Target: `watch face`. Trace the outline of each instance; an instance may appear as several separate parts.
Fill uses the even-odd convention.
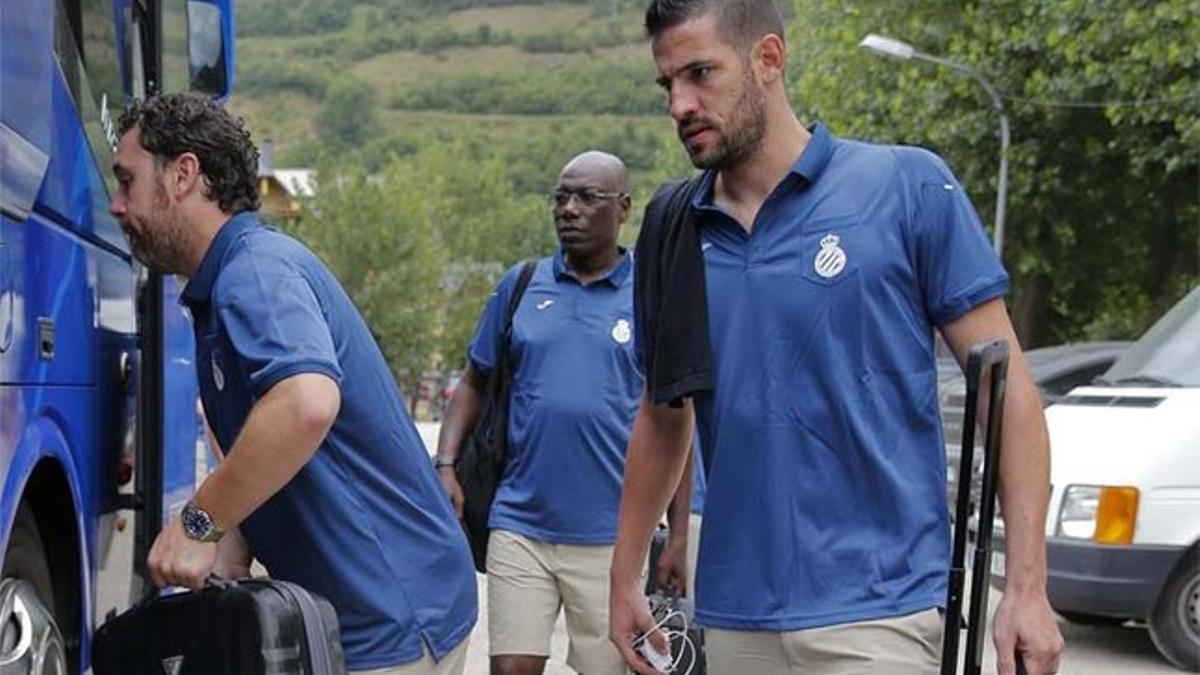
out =
[[[208,533],[212,526],[210,518],[204,511],[189,505],[181,512],[181,523],[186,533],[190,538],[197,539],[203,539]]]

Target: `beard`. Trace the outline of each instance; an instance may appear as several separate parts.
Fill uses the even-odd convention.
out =
[[[176,274],[184,271],[184,261],[186,257],[186,227],[182,218],[171,204],[163,187],[159,184],[155,200],[155,212],[148,216],[155,222],[147,228],[148,219],[140,219],[138,231],[127,229],[134,255],[140,262],[153,271],[165,274]]]
[[[766,117],[764,95],[747,72],[744,78],[742,91],[724,127],[720,128],[710,119],[703,118],[682,121],[677,128],[681,131],[699,121],[718,134],[718,141],[709,149],[685,147],[695,168],[722,170],[737,166],[757,152],[765,135],[766,127]]]

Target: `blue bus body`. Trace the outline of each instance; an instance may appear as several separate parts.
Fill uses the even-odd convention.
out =
[[[225,94],[232,79],[232,13],[229,1],[152,0],[4,0],[0,15],[0,550],[4,550],[4,578],[28,577],[50,610],[63,641],[67,673],[88,671],[98,565],[120,508],[154,504],[169,518],[193,490],[197,456],[196,387],[190,320],[177,303],[179,281],[147,274],[133,259],[125,237],[108,210],[117,119],[126,100],[162,90],[187,89],[199,69],[219,69]],[[129,494],[129,471],[152,451],[163,468],[148,480],[157,495]],[[147,377],[159,378],[160,433],[145,436],[142,401]],[[161,369],[145,369],[143,328],[150,321],[161,321]],[[207,24],[209,42],[196,47],[195,33]],[[144,447],[143,436],[161,439],[155,447]],[[160,291],[148,295],[143,289],[159,284]],[[38,547],[45,570],[37,571]]]

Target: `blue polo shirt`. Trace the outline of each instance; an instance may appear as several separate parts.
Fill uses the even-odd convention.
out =
[[[584,287],[568,270],[561,249],[554,255],[539,261],[514,318],[510,353],[513,376],[508,428],[510,455],[491,510],[489,527],[512,531],[536,540],[562,544],[609,544],[614,542],[626,448],[644,384],[633,341],[632,258],[627,251],[609,275]],[[508,271],[487,304],[468,352],[473,368],[487,374],[496,363],[508,302],[519,273],[519,266]]]
[[[700,216],[714,363],[714,391],[696,398],[698,426],[708,479],[697,579],[697,620],[704,625],[733,630],[792,630],[902,615],[944,604],[950,545],[945,492],[944,446],[937,404],[933,330],[1007,291],[1008,280],[963,189],[940,158],[920,148],[881,146],[836,139],[820,124],[799,159],[762,206],[750,233],[712,202],[713,173],[709,173],[693,204]]]
[[[692,450],[693,458],[692,489],[690,511],[697,515],[703,515],[705,495],[707,484],[703,459],[699,446],[699,438],[697,433],[693,438]]]
[[[230,451],[254,403],[282,379],[301,373],[321,373],[340,383],[341,406],[333,426],[313,457],[284,488],[253,512],[240,526],[254,553],[274,578],[293,581],[328,598],[337,610],[347,666],[353,670],[394,666],[421,658],[423,644],[439,659],[468,637],[476,619],[476,582],[468,547],[388,367],[360,314],[334,277],[312,253],[296,241],[262,225],[254,212],[241,212],[223,224],[182,296],[193,316],[197,347],[196,364],[206,416],[221,447]]]

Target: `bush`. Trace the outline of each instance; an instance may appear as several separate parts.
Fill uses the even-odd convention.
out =
[[[239,36],[261,36],[299,35],[336,32],[349,26],[353,4],[348,2],[329,2],[325,0],[257,0],[239,3],[236,24]]]
[[[626,115],[661,114],[664,109],[663,95],[652,85],[653,71],[649,63],[636,65],[586,63],[538,72],[481,74],[471,73],[443,79],[400,93],[389,102],[392,108],[410,110],[436,110],[450,112],[485,114],[618,114]]]
[[[259,62],[241,61],[238,68],[236,86],[239,94],[254,96],[279,93],[285,91],[293,91],[318,99],[323,96],[327,86],[327,79],[325,75],[293,63]]]

